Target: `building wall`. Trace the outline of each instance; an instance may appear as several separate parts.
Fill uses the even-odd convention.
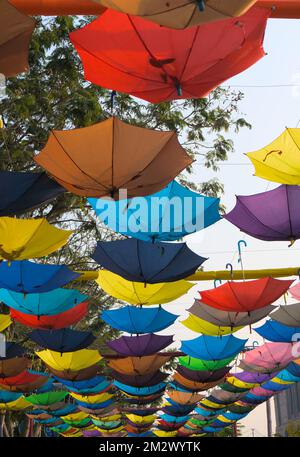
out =
[[[289,421],[300,420],[300,383],[297,383],[287,390],[280,393],[274,396],[275,411],[276,419],[276,433],[282,436],[286,436],[286,429]]]

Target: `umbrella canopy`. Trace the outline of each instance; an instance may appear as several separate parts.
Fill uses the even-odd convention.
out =
[[[173,341],[173,336],[169,336],[152,334],[147,334],[140,336],[133,337],[129,337],[123,336],[116,340],[111,341],[107,343],[108,346],[119,354],[123,356],[137,356],[142,357],[142,356],[155,354],[170,345]]]
[[[300,300],[300,282],[299,282],[294,285],[294,286],[289,289],[289,291],[293,298],[297,299],[295,300]]]
[[[87,380],[79,381],[70,381],[63,379],[58,379],[58,381],[62,383],[68,389],[72,391],[77,392],[78,390],[79,393],[86,390],[86,389],[93,388],[99,385],[104,382],[105,382],[105,378],[102,376],[96,376]]]
[[[22,394],[20,393],[8,392],[9,391],[0,390],[0,403],[8,403],[16,400],[22,397]]]
[[[150,373],[145,375],[129,375],[125,374],[112,370],[111,376],[116,380],[122,383],[135,387],[152,386],[160,383],[164,381],[170,374],[159,371],[154,373]]]
[[[235,332],[239,330],[244,327],[227,327],[215,325],[211,323],[192,314],[190,314],[188,318],[181,322],[184,326],[190,329],[195,332],[211,336],[218,336],[227,335]]]
[[[270,370],[276,369],[276,367],[278,371],[281,367],[287,366],[292,360],[298,358],[293,355],[293,343],[273,343],[266,343],[260,346],[245,353],[243,361],[245,364],[254,365],[263,369]]]
[[[253,407],[248,405],[244,405],[238,402],[236,402],[231,405],[229,405],[227,409],[232,413],[237,414],[247,414],[253,410]]]
[[[214,389],[211,393],[211,394],[208,398],[215,402],[227,405],[232,404],[241,399],[244,395],[243,393],[233,393],[225,391],[221,389]]]
[[[289,288],[293,281],[289,280],[277,280],[269,277],[251,281],[244,281],[238,282],[234,281],[230,281],[214,289],[199,292],[201,295],[201,301],[205,304],[217,309],[224,311],[249,312],[266,307],[281,297]]]
[[[189,356],[204,360],[212,361],[219,360],[227,358],[236,356],[244,347],[247,341],[248,340],[244,340],[238,339],[232,335],[220,337],[216,337],[203,335],[193,340],[183,341],[181,347],[182,351]]]
[[[168,392],[168,396],[175,402],[181,405],[193,405],[197,403],[204,398],[202,394],[200,394],[189,392],[185,392],[177,390],[173,390],[169,389]]]
[[[254,329],[258,334],[269,341],[286,343],[293,342],[297,341],[297,335],[300,336],[300,327],[292,327],[286,326],[276,321],[268,320],[261,327]]]
[[[26,400],[30,403],[37,406],[42,405],[52,405],[56,403],[60,402],[64,400],[68,394],[68,392],[58,391],[50,391],[50,392],[39,394],[33,394],[31,395],[26,397]]]
[[[68,327],[77,323],[87,314],[88,310],[88,302],[82,302],[67,311],[49,316],[29,315],[13,309],[10,310],[10,314],[12,319],[28,327],[37,329],[54,330],[62,329]]]
[[[170,283],[144,284],[137,282],[130,282],[115,274],[105,270],[101,270],[96,281],[106,293],[116,298],[135,305],[150,305],[167,303],[172,301],[187,293],[190,288],[194,285],[188,281],[182,280]]]
[[[273,312],[270,316],[273,320],[283,325],[290,327],[296,327],[300,326],[300,303],[296,303],[294,304],[286,305],[284,306],[280,306],[277,310]],[[291,291],[295,288],[293,288],[289,290]]]
[[[18,219],[7,217],[0,217],[0,236],[1,240],[0,255],[0,259],[4,259],[9,261],[16,260],[22,260],[32,258],[43,257],[57,250],[66,244],[70,235],[73,233],[72,231],[59,229],[49,224],[46,219],[42,218],[38,219]]]
[[[46,382],[47,382],[48,378],[35,372],[27,371],[29,370],[24,370],[19,374],[15,376],[0,379],[0,388],[3,389],[6,387],[20,387],[26,385],[29,387],[36,383],[40,386]],[[41,385],[40,381],[42,381]]]
[[[87,380],[97,375],[99,370],[99,365],[97,362],[96,364],[89,366],[86,368],[81,369],[77,370],[72,370],[69,368],[62,369],[58,370],[47,365],[52,374],[57,378],[60,378],[65,380],[76,381]],[[66,353],[62,355],[66,355],[71,354],[73,353]]]
[[[1,32],[0,37],[0,72],[7,77],[11,77],[28,70],[28,49],[32,34],[35,27],[35,21],[29,17],[23,14],[16,9],[6,0],[2,0],[0,6],[0,28]]]
[[[177,372],[181,375],[187,379],[197,382],[207,383],[208,382],[213,382],[223,378],[226,374],[230,371],[231,367],[223,367],[214,371],[202,371],[192,370],[188,368],[182,366],[178,366],[177,368]]]
[[[173,378],[176,383],[177,384],[181,386],[185,389],[198,392],[199,391],[204,391],[212,388],[219,384],[221,382],[223,382],[224,378],[219,378],[219,379],[215,381],[205,382],[199,382],[192,380],[186,379],[185,377],[178,373],[176,373]]]
[[[32,332],[29,336],[29,338],[40,346],[47,349],[61,353],[67,353],[76,351],[84,349],[90,345],[94,342],[95,338],[91,332],[83,332],[77,331],[70,329],[64,328],[66,329],[54,330],[36,330]]]
[[[21,398],[9,403],[1,404],[0,402],[0,410],[11,411],[21,411],[30,408],[31,406],[29,402],[27,402],[25,398]]]
[[[102,358],[97,350],[82,349],[75,352],[69,352],[61,354],[61,353],[49,350],[40,351],[35,353],[42,359],[46,365],[55,370],[63,370],[78,371],[92,366],[98,363]]]
[[[61,194],[65,192],[65,189],[52,180],[44,173],[0,171],[0,193],[1,197],[0,202],[0,216],[18,215],[35,208],[54,199]]]
[[[29,359],[25,357],[16,357],[5,360],[0,359],[0,378],[3,378],[16,376],[28,368],[31,364]]]
[[[114,385],[120,389],[120,390],[130,394],[139,396],[150,395],[154,394],[158,392],[162,392],[166,387],[166,383],[161,382],[163,383],[156,384],[152,386],[142,387],[136,387],[127,385],[122,383],[118,381],[114,381]]]
[[[282,134],[271,143],[260,150],[246,154],[247,155],[255,167],[255,175],[260,177],[269,181],[290,185],[300,185],[300,159],[298,159],[299,154],[300,136],[300,128],[286,128]]]
[[[243,232],[256,238],[267,241],[289,241],[292,243],[300,237],[300,217],[298,218],[300,207],[299,200],[300,194],[300,190],[299,186],[283,185],[273,190],[249,196],[238,196],[236,205],[234,209],[224,217],[236,226]]]
[[[25,294],[34,293],[41,293],[48,292],[63,286],[74,280],[80,276],[80,274],[74,272],[64,265],[39,264],[25,260],[21,261],[5,262],[0,263],[0,287],[6,289]]]
[[[115,199],[149,195],[162,189],[182,171],[192,163],[192,159],[181,146],[178,141],[176,132],[166,132],[151,130],[134,126],[123,122],[114,117],[98,124],[85,128],[66,131],[52,131],[47,144],[40,154],[35,157],[35,161],[49,172],[57,182],[71,192],[81,196],[90,197],[111,197]],[[120,197],[119,189],[127,190],[126,196]]]
[[[127,280],[132,281],[152,284],[166,282],[173,282],[188,277],[194,273],[206,259],[199,256],[190,250],[185,243],[165,243],[159,242],[154,244],[131,238],[131,239],[111,241],[112,242],[99,242],[93,255],[94,260],[100,265],[106,269],[122,277]],[[130,256],[127,255],[130,251]]]
[[[234,373],[233,377],[241,381],[246,383],[250,383],[261,384],[271,379],[271,378],[276,375],[274,373],[270,374],[257,373],[253,372],[248,372],[244,371],[242,372]],[[231,378],[227,378],[228,381]]]
[[[131,237],[153,242],[158,241],[172,241],[181,239],[184,236],[203,229],[215,223],[220,220],[219,207],[219,199],[208,197],[192,191],[173,180],[169,185],[160,192],[141,198],[137,197],[130,200],[111,201],[100,199],[88,199],[99,218],[114,231]],[[169,209],[176,204],[175,211]]]
[[[0,314],[0,332],[2,332],[8,328],[12,323],[12,321],[10,315]]]
[[[159,0],[134,0],[129,2],[125,0],[93,0],[105,7],[112,8],[123,13],[140,16],[147,20],[149,20],[166,27],[177,29],[182,29],[209,22],[212,22],[242,15],[254,4],[256,0],[226,0],[220,3],[220,0],[208,0],[202,3],[196,0],[189,0],[185,1],[179,0],[172,0],[164,3]]]
[[[116,329],[132,334],[138,334],[158,332],[165,329],[174,323],[178,316],[170,313],[160,307],[148,308],[139,308],[132,306],[127,306],[113,310],[105,310],[102,312],[101,319],[107,324]]]
[[[116,359],[109,360],[108,364],[110,368],[120,373],[127,375],[144,375],[156,372],[166,363],[172,358],[172,353],[160,353],[156,354],[142,357],[131,357]]]
[[[34,315],[38,316],[49,315],[54,315],[69,310],[85,300],[86,300],[87,296],[80,293],[79,291],[70,289],[61,289],[63,288],[44,293],[34,293],[27,295],[20,293],[3,289],[0,289],[0,300],[12,309],[28,315]]]
[[[198,371],[214,371],[224,367],[230,363],[235,357],[235,355],[233,356],[219,360],[204,360],[197,358],[188,356],[184,356],[179,358],[179,362],[183,367]]]
[[[1,348],[0,361],[12,359],[16,357],[21,357],[24,355],[25,351],[19,344],[13,342],[7,341],[5,341],[5,347],[2,341],[2,346]]]
[[[261,8],[253,8],[238,20],[232,18],[213,24],[199,26],[180,31],[169,29],[134,16],[128,16],[112,10],[108,10],[96,20],[79,30],[71,33],[70,37],[82,60],[86,79],[103,87],[130,94],[153,103],[183,98],[202,98],[227,79],[245,70],[264,56],[262,44],[267,20],[271,11]]]

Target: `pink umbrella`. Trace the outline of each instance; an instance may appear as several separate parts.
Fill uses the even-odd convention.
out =
[[[289,289],[290,294],[291,292],[292,297],[300,301],[300,282],[297,283],[297,284]]]
[[[250,390],[250,393],[257,396],[270,396],[270,397],[274,395],[274,391],[271,391],[263,388],[259,386],[260,387],[256,387]]]
[[[245,365],[250,366],[256,366],[259,370],[262,369],[268,371],[272,371],[276,369],[281,369],[288,365],[290,362],[298,357],[298,352],[295,348],[294,343],[282,343],[272,342],[270,343],[266,343],[250,351],[245,353],[245,357],[241,362],[241,366]]]

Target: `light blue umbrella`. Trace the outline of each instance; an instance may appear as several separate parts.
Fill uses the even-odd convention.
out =
[[[258,334],[267,340],[273,342],[280,342],[287,343],[295,341],[296,343],[300,338],[300,327],[290,327],[282,324],[276,321],[268,320],[261,327],[254,329]]]
[[[181,348],[183,352],[191,357],[209,361],[213,361],[225,359],[236,355],[243,349],[247,341],[248,340],[242,340],[230,335],[220,337],[203,335],[195,339],[182,342]]]
[[[162,391],[166,387],[166,383],[163,382],[153,386],[141,387],[137,387],[129,386],[118,381],[114,381],[114,385],[120,389],[120,390],[132,395],[143,396],[151,395],[158,392]]]

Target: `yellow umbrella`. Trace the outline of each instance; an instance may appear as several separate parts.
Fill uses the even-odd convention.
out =
[[[175,431],[169,431],[157,430],[153,430],[153,432],[156,436],[161,437],[176,437],[177,433],[176,429]]]
[[[220,409],[226,406],[226,404],[216,403],[215,403],[211,401],[206,398],[205,398],[201,400],[200,405],[206,406],[212,409]]]
[[[0,332],[2,332],[8,327],[12,324],[12,319],[11,321],[10,315],[8,315],[0,314]]]
[[[102,358],[97,350],[82,349],[78,351],[60,354],[59,352],[49,350],[45,350],[36,352],[37,355],[43,360],[46,365],[55,370],[62,371],[67,370],[74,371],[78,371],[89,367],[99,362]]]
[[[103,418],[100,414],[100,416],[98,416],[91,414],[90,417],[97,420],[101,420],[103,422],[110,422],[120,420],[122,418],[121,414],[117,414],[109,416],[104,416]]]
[[[190,288],[193,287],[193,284],[184,280],[177,281],[170,283],[147,284],[128,281],[117,275],[108,271],[104,270],[99,272],[97,282],[106,293],[116,298],[135,305],[148,305],[168,303],[187,293]]]
[[[69,236],[73,233],[72,231],[59,229],[49,224],[46,219],[42,218],[38,219],[18,219],[7,217],[0,217],[0,259],[5,259],[9,261],[16,260],[21,260],[45,256],[57,250],[67,243]]]
[[[233,376],[230,376],[226,378],[226,381],[230,384],[239,388],[246,389],[251,389],[260,385],[259,383],[248,383],[241,380]]]
[[[283,380],[277,377],[275,377],[271,379],[271,381],[276,383],[278,384],[285,385],[294,384],[295,382],[296,381],[291,381]]]
[[[73,413],[63,416],[62,419],[65,420],[69,422],[78,422],[83,420],[89,417],[89,415],[81,411],[79,412]]]
[[[96,426],[95,428],[102,433],[104,433],[111,434],[116,433],[124,429],[124,427],[125,426],[121,425],[120,426],[113,429],[104,429]]]
[[[157,419],[155,415],[141,416],[133,414],[125,414],[126,417],[132,422],[136,424],[150,424]]]
[[[249,157],[255,168],[255,175],[270,181],[290,185],[300,185],[300,128],[287,128],[280,136],[267,146],[259,150],[245,154]]]
[[[111,394],[105,393],[94,395],[82,395],[75,393],[70,392],[70,394],[71,396],[79,401],[86,403],[92,404],[101,403],[106,401],[110,399],[115,395]]]
[[[239,330],[244,327],[232,327],[234,328],[223,326],[218,326],[210,323],[194,315],[190,314],[188,318],[181,322],[184,326],[190,329],[195,332],[211,336],[219,336],[224,335],[231,334]]]
[[[61,436],[69,438],[80,437],[84,436],[83,435],[82,431],[78,429],[77,428],[75,432],[69,432],[61,433]]]
[[[231,424],[236,422],[236,420],[229,419],[223,416],[224,415],[218,415],[216,419],[221,421],[225,423]]]
[[[20,398],[14,401],[6,403],[0,403],[0,410],[13,411],[20,411],[28,408],[32,408],[32,404],[27,401],[24,397],[20,397]]]

